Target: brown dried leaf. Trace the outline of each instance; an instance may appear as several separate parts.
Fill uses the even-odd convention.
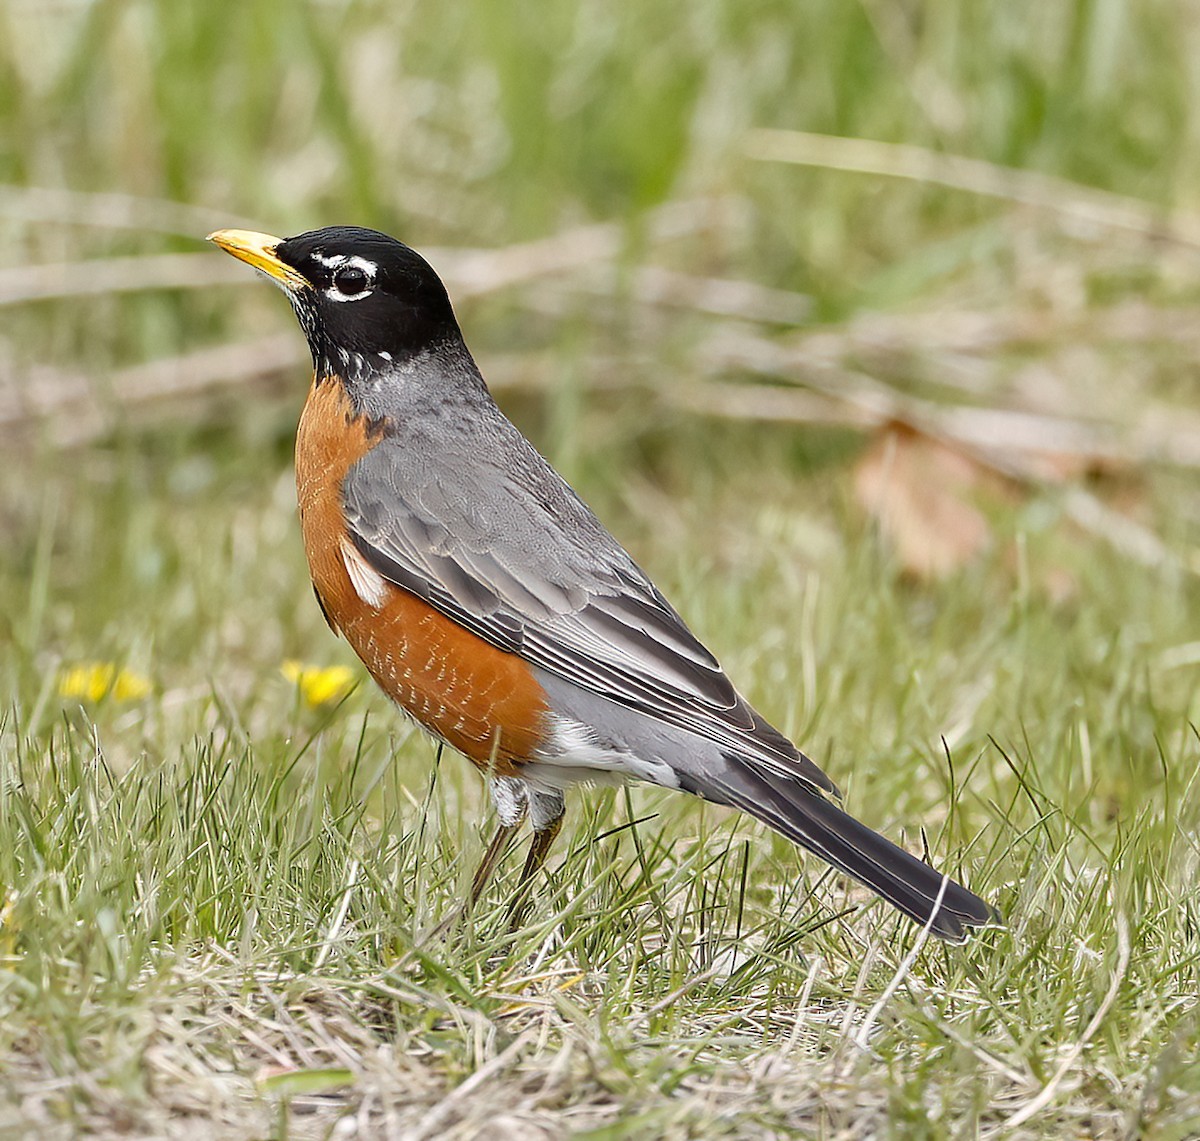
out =
[[[904,570],[922,579],[937,579],[955,572],[985,550],[992,540],[991,528],[983,515],[967,498],[982,484],[996,484],[996,477],[967,456],[927,436],[895,423],[885,426],[856,465],[854,480],[856,497],[891,542]]]

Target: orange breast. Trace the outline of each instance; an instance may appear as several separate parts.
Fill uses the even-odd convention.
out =
[[[350,467],[383,438],[370,430],[365,418],[357,417],[341,383],[332,379],[313,385],[300,420],[296,448],[297,489],[304,544],[316,592],[330,621],[346,638],[383,690],[424,726],[485,769],[512,776],[543,740],[546,706],[545,694],[524,662],[468,632],[412,594],[385,582],[379,607],[363,602],[350,577],[342,550],[346,537],[340,487]]]

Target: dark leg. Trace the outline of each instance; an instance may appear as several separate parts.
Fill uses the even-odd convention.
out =
[[[521,825],[520,818],[513,824],[500,823],[474,875],[467,908],[473,908],[492,874],[496,865]]]
[[[544,863],[561,829],[562,817],[560,816],[542,829],[534,833],[526,861],[519,880],[518,888],[525,888]]]
[[[530,806],[530,798],[524,781],[518,778],[496,777],[489,780],[488,787],[498,818],[497,829],[474,875],[468,900],[455,909],[412,949],[402,956],[392,969],[401,970],[421,947],[441,938],[470,912],[485,888],[500,859],[523,822]]]
[[[529,809],[529,796],[525,782],[519,778],[507,777],[493,777],[488,782],[488,789],[495,808],[498,822],[497,830],[473,878],[471,891],[467,908],[471,908],[477,901],[505,850],[523,821]]]
[[[529,851],[519,881],[517,891],[509,907],[509,927],[519,926],[527,910],[533,878],[543,865],[561,829],[566,805],[561,793],[530,790],[530,814],[534,832]]]
[[[528,810],[528,797],[524,782],[515,778],[500,777],[489,780],[488,787],[498,818],[497,829],[474,874],[468,899],[433,929],[426,941],[439,939],[473,909],[505,851],[521,825]]]

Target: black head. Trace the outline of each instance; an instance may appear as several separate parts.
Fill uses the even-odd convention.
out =
[[[380,358],[385,361],[409,359],[461,334],[446,290],[433,268],[415,251],[381,232],[358,227],[330,227],[283,239],[240,231],[222,231],[210,236],[218,245],[260,270],[287,293],[308,339],[316,363],[337,366],[340,358]]]

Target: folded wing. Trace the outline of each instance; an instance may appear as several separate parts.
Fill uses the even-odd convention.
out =
[[[632,559],[540,455],[507,422],[510,449],[503,463],[492,464],[482,499],[467,503],[430,479],[411,462],[411,449],[387,439],[351,468],[342,490],[350,537],[369,564],[392,583],[422,599],[486,641],[580,687],[752,757],[823,792],[837,794],[835,785],[743,700],[716,661]],[[487,456],[472,457],[476,469]]]

